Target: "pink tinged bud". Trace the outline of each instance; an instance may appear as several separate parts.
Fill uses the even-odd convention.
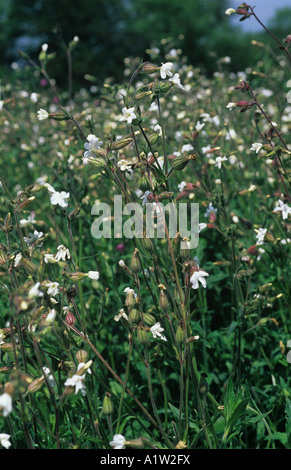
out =
[[[70,312],[68,312],[65,319],[66,323],[71,326],[75,324],[76,323],[76,319],[74,315]]]
[[[236,106],[240,107],[244,107],[249,105],[252,104],[247,101],[238,101],[237,103],[236,101]]]

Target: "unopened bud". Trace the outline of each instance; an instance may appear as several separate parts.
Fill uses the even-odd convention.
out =
[[[123,138],[116,141],[111,145],[111,149],[114,150],[118,150],[123,148],[127,146],[128,145],[133,142],[133,138],[131,137],[127,137],[129,138]]]
[[[157,143],[159,139],[159,133],[154,133],[150,135],[148,139],[150,144],[153,145]]]
[[[139,250],[135,249],[130,262],[130,268],[133,273],[137,273],[141,270],[141,266],[139,258],[138,251]]]
[[[156,320],[154,316],[148,313],[144,313],[143,315],[143,319],[146,325],[150,326],[150,327],[156,324]]]
[[[159,303],[160,307],[165,311],[168,309],[169,303],[168,299],[162,288],[162,290],[160,292]]]
[[[87,277],[87,273],[77,272],[73,272],[75,273],[68,273],[67,275],[70,279],[74,281],[78,281],[86,277]]]
[[[13,344],[11,343],[4,343],[0,345],[0,350],[4,352],[9,352],[13,350]]]
[[[144,73],[150,74],[158,72],[160,69],[161,68],[149,62],[145,62],[147,63],[144,63],[141,69]]]
[[[132,323],[138,323],[140,320],[140,314],[139,310],[135,309],[132,309],[129,314],[129,317]]]
[[[79,363],[86,363],[88,356],[88,355],[87,351],[83,350],[79,350],[75,355],[78,362]]]
[[[148,334],[146,330],[142,327],[139,327],[137,331],[137,339],[140,344],[147,344],[149,341]]]
[[[45,377],[43,376],[41,377],[36,379],[32,382],[29,385],[27,390],[31,393],[34,393],[39,390],[42,386],[45,380]]]
[[[144,443],[142,438],[141,437],[136,439],[134,439],[129,441],[128,440],[126,445],[131,447],[134,448],[142,448],[144,447]]]
[[[71,326],[75,324],[76,322],[76,317],[72,314],[74,313],[68,312],[65,318],[65,322],[69,325]]]
[[[179,325],[176,332],[175,337],[177,343],[180,344],[185,343],[186,337],[184,329]]]
[[[106,393],[105,397],[104,398],[103,403],[102,410],[105,415],[109,415],[112,414],[113,410],[113,406],[112,402],[110,398],[110,394]]]

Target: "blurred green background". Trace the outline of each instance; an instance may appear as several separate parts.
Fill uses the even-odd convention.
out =
[[[0,0],[0,48],[2,61],[1,75],[8,75],[12,64],[24,65],[17,50],[27,52],[33,59],[37,59],[43,43],[49,43],[49,52],[58,51],[58,60],[51,61],[48,66],[50,76],[55,78],[59,87],[65,86],[67,82],[66,72],[66,54],[65,47],[75,36],[79,36],[79,42],[73,53],[73,72],[75,89],[88,84],[84,79],[85,74],[94,75],[101,84],[106,77],[112,77],[116,80],[122,79],[124,68],[124,58],[131,56],[147,60],[146,49],[154,47],[160,48],[160,58],[164,57],[161,48],[161,39],[171,40],[173,47],[180,48],[190,64],[201,68],[204,73],[211,74],[217,70],[217,59],[226,56],[231,57],[231,70],[234,72],[243,70],[262,58],[262,51],[250,45],[252,38],[269,44],[273,40],[263,31],[245,32],[245,28],[240,28],[239,16],[231,17],[225,15],[226,8],[239,6],[239,1],[236,3],[225,0],[57,0]],[[291,6],[286,8],[286,2],[281,0],[282,9],[277,10],[269,25],[281,41],[291,32]],[[264,10],[264,3],[257,3],[257,14]],[[245,21],[255,23],[254,17]],[[280,9],[280,1],[274,2]]]

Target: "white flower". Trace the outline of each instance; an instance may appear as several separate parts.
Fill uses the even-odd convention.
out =
[[[18,267],[19,264],[22,258],[22,257],[21,253],[18,253],[15,257],[14,263],[14,267]]]
[[[40,297],[44,295],[42,291],[39,289],[40,283],[41,282],[37,282],[29,291],[28,296],[31,297]]]
[[[256,245],[262,245],[263,243],[264,238],[267,231],[267,229],[259,228],[257,231],[257,236],[256,234],[257,241]]]
[[[0,396],[0,408],[4,417],[8,416],[12,411],[12,398],[10,394],[6,393],[5,393]]]
[[[198,121],[195,127],[196,131],[198,132],[202,130],[205,125],[205,123],[200,123],[200,121]]]
[[[58,261],[62,260],[65,261],[66,259],[70,259],[71,257],[69,250],[63,245],[59,245],[57,249],[58,251],[55,257],[55,260]]]
[[[125,267],[125,262],[122,260],[121,260],[118,262],[119,266],[124,267]]]
[[[128,108],[124,107],[122,110],[123,116],[118,120],[121,121],[125,121],[129,124],[131,124],[133,120],[137,118],[137,116],[134,111],[135,111],[135,109],[134,107]]]
[[[120,309],[119,312],[119,314],[114,316],[114,319],[117,323],[122,317],[126,320],[128,320],[128,318],[127,314],[126,314],[124,309]]]
[[[159,338],[165,341],[167,341],[166,337],[160,333],[165,330],[161,327],[161,326],[159,322],[158,322],[150,328],[150,330],[154,338]]]
[[[135,291],[133,291],[135,290],[129,287],[126,287],[124,290],[124,292],[128,294],[131,294],[135,297],[133,298],[137,298],[137,295]]]
[[[81,361],[78,365],[77,371],[78,371],[84,367],[85,365],[86,367],[86,363],[82,362]],[[90,374],[92,374],[92,372],[90,368],[87,368],[86,371]]]
[[[24,241],[29,245],[31,245],[35,243],[43,236],[43,232],[39,232],[36,230],[35,229],[33,234],[29,233],[29,237],[24,237]],[[39,246],[42,246],[42,243],[40,243]]]
[[[53,254],[44,254],[44,261],[45,263],[49,263],[52,264],[57,262],[57,261],[54,256]]]
[[[182,153],[186,152],[190,152],[195,149],[194,148],[191,144],[185,144],[184,146],[183,144],[181,151]]]
[[[56,316],[56,311],[55,309],[51,309],[48,314],[45,321],[47,322],[45,323],[49,323],[53,322]]]
[[[143,200],[142,205],[145,206],[143,205],[147,204],[148,196],[152,194],[152,192],[148,190],[139,198]]]
[[[42,47],[42,51],[45,52],[46,52],[48,48],[48,44],[46,43],[45,43],[40,47]]]
[[[235,106],[236,108],[236,103],[232,102],[229,102],[226,106],[227,109],[232,110]]]
[[[263,146],[263,144],[259,143],[253,143],[250,149],[250,150],[255,151],[256,151],[257,154]]]
[[[5,340],[5,335],[3,331],[0,330],[0,345],[5,343],[4,338]]]
[[[163,80],[164,78],[165,80],[166,76],[172,77],[173,75],[171,71],[171,70],[174,66],[174,64],[170,62],[166,62],[168,63],[162,63],[162,66],[160,68],[160,75]]]
[[[46,285],[47,288],[48,286],[47,294],[48,292],[48,295],[56,296],[59,292],[59,283],[57,282],[48,282]]]
[[[218,156],[217,158],[216,156],[216,161],[215,166],[216,166],[220,169],[221,169],[222,163],[222,161],[226,161],[229,159],[226,156],[222,157]]]
[[[56,383],[55,380],[53,376],[50,372],[50,369],[47,367],[43,367],[43,372],[46,377],[48,381],[50,386],[53,387],[57,384]]]
[[[11,442],[9,440],[10,436],[9,434],[1,433],[0,434],[0,444],[7,449],[11,446]]]
[[[232,8],[228,8],[225,12],[225,14],[229,16],[237,12],[236,11],[236,10]]]
[[[109,442],[110,446],[114,448],[115,449],[120,449],[124,448],[126,441],[125,437],[123,435],[119,434],[115,434],[113,437],[113,441]]]
[[[199,223],[199,228],[198,233],[200,233],[203,229],[207,227],[207,224],[205,223]]]
[[[52,205],[59,205],[59,206],[64,208],[68,206],[68,202],[65,200],[68,199],[70,197],[70,193],[68,192],[63,191],[59,192],[58,191],[54,191],[51,195],[50,197],[50,201]]]
[[[44,120],[49,118],[49,113],[45,110],[41,108],[41,109],[37,111],[37,116],[39,120]]]
[[[162,136],[162,129],[160,125],[158,124],[157,123],[154,127],[155,132],[158,132],[159,136]]]
[[[184,86],[180,83],[180,77],[178,73],[174,73],[176,74],[171,78],[170,77],[169,82],[171,82],[175,85],[184,90],[185,90]]]
[[[200,271],[195,271],[190,278],[190,280],[193,289],[198,289],[199,285],[199,281],[201,283],[204,288],[206,288],[206,282],[205,277],[206,277],[210,275],[206,272],[202,270],[198,270]]]
[[[87,141],[84,145],[84,147],[86,150],[84,153],[84,157],[85,161],[87,159],[96,153],[96,151],[100,148],[103,143],[103,142],[98,139],[95,135],[91,134],[87,137],[88,143]]]
[[[117,162],[117,165],[121,171],[126,171],[131,170],[131,165],[127,160],[123,159],[122,159]]]
[[[97,271],[89,271],[88,273],[88,277],[93,280],[98,280],[100,276],[99,272]]]
[[[38,100],[38,94],[34,92],[35,93],[31,93],[30,98],[30,100],[34,103],[36,103]]]
[[[182,181],[179,185],[178,183],[178,188],[181,193],[187,184],[185,181]]]
[[[274,212],[282,211],[282,216],[285,221],[287,219],[289,214],[291,214],[291,207],[290,207],[281,200],[278,200],[278,202],[276,206],[273,211]]]
[[[79,391],[81,391],[81,393],[84,397],[86,394],[85,386],[83,382],[85,377],[85,374],[81,375],[76,375],[76,374],[72,377],[67,379],[64,385],[66,386],[70,386],[75,387],[75,394],[78,394]]]

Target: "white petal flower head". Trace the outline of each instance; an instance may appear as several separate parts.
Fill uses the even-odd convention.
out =
[[[216,161],[215,166],[216,166],[220,169],[221,169],[222,163],[223,161],[227,161],[229,159],[226,156],[222,157],[218,156],[217,158],[216,156]]]
[[[44,295],[42,291],[39,289],[40,283],[41,282],[37,282],[29,291],[28,296],[31,297],[42,297]]]
[[[137,293],[134,291],[135,290],[129,287],[126,287],[124,290],[124,292],[128,294],[131,294],[135,297],[133,298],[137,298]]]
[[[19,253],[15,256],[14,263],[14,267],[18,267],[19,264],[22,258],[22,257],[21,253]]]
[[[273,211],[274,212],[276,212],[281,211],[283,219],[284,220],[286,220],[287,219],[289,214],[291,214],[291,207],[286,204],[281,200],[278,200],[278,202],[276,206]]]
[[[41,109],[37,111],[37,116],[39,120],[45,120],[49,118],[49,113],[45,110],[41,108]]]
[[[193,148],[192,144],[186,144],[182,146],[181,153],[188,152],[192,152],[190,151],[194,150],[194,146]]]
[[[117,164],[118,166],[121,171],[126,171],[131,170],[131,165],[127,160],[123,159],[122,159],[117,162]]]
[[[263,144],[259,143],[253,143],[250,149],[250,150],[255,151],[256,151],[257,154],[260,151],[263,146]]]
[[[123,309],[119,309],[119,314],[115,315],[114,317],[114,321],[118,322],[121,318],[125,318],[123,319],[128,320],[128,317],[124,309],[122,308]]]
[[[59,205],[59,206],[64,208],[68,206],[68,204],[67,200],[70,196],[70,193],[68,192],[62,191],[60,192],[56,191],[52,193],[50,197],[50,201],[52,205]]]
[[[0,443],[3,447],[7,449],[11,446],[11,442],[9,441],[10,437],[10,435],[9,434],[1,433],[0,434]]]
[[[172,77],[173,75],[171,71],[173,69],[174,65],[173,63],[169,62],[165,63],[162,63],[161,67],[160,68],[160,75],[163,80],[164,78],[165,80],[166,76]]]
[[[57,249],[58,250],[56,255],[55,258],[56,261],[60,261],[61,260],[65,261],[70,259],[71,257],[69,250],[63,245],[59,245]]]
[[[0,396],[0,408],[4,417],[8,416],[12,411],[12,398],[10,394],[6,393],[5,393]]]
[[[205,125],[205,123],[200,123],[200,121],[198,121],[195,126],[195,130],[198,132],[200,132],[203,128]]]
[[[182,181],[179,185],[178,183],[178,188],[181,193],[186,186],[188,184],[184,181]]]
[[[84,147],[86,150],[84,153],[84,158],[86,159],[93,156],[103,143],[103,142],[98,139],[94,134],[89,134],[87,138],[88,142],[87,141],[84,145]]]
[[[59,283],[57,282],[50,282],[45,285],[48,287],[48,292],[47,290],[48,295],[52,295],[54,298],[59,292]]]
[[[161,326],[159,322],[158,322],[150,328],[150,330],[154,338],[159,338],[165,341],[167,341],[166,337],[165,336],[161,334],[164,330]]]
[[[88,277],[93,280],[98,280],[100,276],[99,272],[97,271],[89,271],[88,273]]]
[[[79,391],[81,391],[81,393],[84,397],[86,394],[85,386],[83,382],[85,377],[85,373],[84,375],[73,375],[73,377],[67,379],[64,385],[66,386],[70,386],[75,387],[75,394],[78,394]]]
[[[51,323],[55,320],[56,316],[56,311],[55,309],[51,309],[48,314],[45,321],[47,322],[45,323]]]
[[[110,446],[114,448],[115,449],[123,449],[125,445],[126,441],[125,437],[123,435],[119,434],[115,434],[113,437],[113,441],[109,442]]]
[[[259,245],[262,245],[263,243],[264,238],[267,231],[267,229],[259,228],[257,232],[256,239],[257,237],[257,243],[255,244]]]
[[[53,254],[47,253],[49,254],[44,254],[44,262],[48,264],[53,264],[57,262],[57,261],[54,256]]]
[[[180,89],[185,90],[185,87],[181,84],[180,79],[180,77],[178,73],[175,73],[174,76],[169,79],[169,82],[173,83],[175,85],[180,88]]]
[[[135,109],[134,107],[128,108],[124,107],[122,110],[122,112],[123,116],[118,120],[121,121],[125,121],[129,124],[131,124],[133,120],[137,118],[137,116],[135,113]]]
[[[232,110],[235,106],[236,108],[236,103],[232,102],[229,102],[226,106],[227,109]]]
[[[237,12],[236,11],[236,10],[232,8],[228,8],[225,12],[225,14],[229,16]]]
[[[199,282],[201,283],[204,288],[206,288],[206,282],[205,277],[209,276],[209,274],[203,270],[198,270],[200,271],[195,271],[190,278],[190,280],[193,289],[198,289],[199,287]]]

